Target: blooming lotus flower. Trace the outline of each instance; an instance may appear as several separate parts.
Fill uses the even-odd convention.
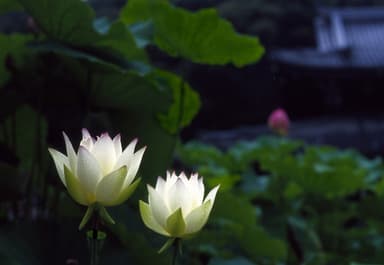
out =
[[[207,221],[215,200],[219,185],[212,189],[204,200],[204,186],[202,178],[198,178],[198,174],[192,174],[189,180],[183,172],[178,176],[174,173],[167,172],[166,180],[158,176],[155,188],[147,186],[149,194],[148,199],[148,203],[141,201],[139,202],[141,216],[145,225],[149,228],[158,233],[173,238],[184,238],[194,234],[203,228]]]
[[[280,108],[278,108],[271,113],[268,118],[268,126],[274,131],[281,135],[286,135],[288,132],[290,125],[290,120],[285,110]]]
[[[104,206],[114,206],[122,203],[130,196],[137,186],[140,180],[133,181],[139,168],[145,149],[145,147],[135,152],[135,147],[138,140],[134,140],[122,151],[120,135],[115,136],[113,139],[106,133],[94,139],[85,128],[82,131],[82,138],[77,153],[75,151],[67,135],[63,133],[65,141],[67,156],[54,149],[50,148],[49,151],[54,161],[56,168],[61,180],[74,200],[80,204],[88,206],[96,204]]]

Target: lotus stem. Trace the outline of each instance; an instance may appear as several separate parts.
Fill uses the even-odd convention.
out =
[[[177,264],[178,254],[179,252],[181,255],[181,239],[179,238],[175,238],[174,242],[173,243],[173,248],[172,263],[170,264],[175,265]]]
[[[95,213],[93,217],[92,223],[92,227],[87,233],[88,244],[90,252],[90,265],[98,265],[99,263],[100,255],[100,251],[103,245],[106,235],[103,231],[99,230],[99,227],[100,221],[98,213]]]

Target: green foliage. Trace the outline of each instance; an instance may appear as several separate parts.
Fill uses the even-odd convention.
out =
[[[73,139],[79,139],[81,128],[88,128],[94,135],[107,130],[112,134],[120,132],[124,146],[135,137],[139,138],[138,146],[148,146],[139,173],[145,183],[152,183],[156,176],[163,175],[172,164],[180,131],[189,125],[198,112],[201,104],[198,93],[189,85],[186,71],[180,76],[153,65],[146,47],[155,46],[168,55],[179,57],[188,63],[244,66],[258,61],[264,51],[257,38],[237,33],[231,23],[219,17],[214,8],[192,12],[173,6],[167,1],[148,1],[130,0],[121,13],[121,17],[115,21],[96,17],[93,9],[86,1],[72,0],[7,0],[0,3],[0,13],[23,9],[37,24],[33,35],[24,34],[0,35],[0,264],[15,265],[56,264],[73,263],[86,264],[88,259],[85,237],[77,231],[77,227],[86,209],[79,206],[69,197],[58,177],[47,151],[48,146],[65,150],[61,132],[65,131]],[[276,233],[263,224],[263,213],[248,200],[253,196],[266,192],[267,185],[247,193],[237,186],[242,184],[244,172],[252,173],[248,164],[242,162],[243,158],[214,149],[207,150],[201,145],[201,152],[189,156],[187,151],[182,156],[189,157],[191,168],[197,163],[202,163],[200,170],[212,176],[206,180],[209,186],[220,184],[224,193],[219,197],[207,229],[199,236],[185,242],[187,264],[202,264],[205,254],[206,263],[231,262],[253,263],[283,261],[289,256],[288,244]],[[155,252],[163,242],[163,238],[157,238],[144,227],[138,215],[137,201],[144,196],[145,185],[141,185],[128,203],[110,210],[117,225],[105,224],[108,235],[101,261],[105,264],[154,264],[170,264],[169,252],[159,255]],[[233,196],[232,191],[238,189],[240,196]]]
[[[233,260],[245,260],[259,264],[274,264],[278,261],[288,264],[351,264],[352,259],[368,264],[380,264],[383,258],[381,251],[384,242],[381,234],[384,216],[376,211],[382,207],[383,201],[382,193],[384,169],[381,159],[369,159],[353,150],[339,150],[333,147],[307,145],[299,141],[278,137],[261,137],[253,141],[236,143],[224,151],[211,146],[196,142],[192,142],[178,148],[178,158],[185,164],[204,175],[206,183],[210,183],[211,179],[219,179],[225,183],[225,191],[217,199],[210,225],[202,235],[203,239],[209,238],[213,241],[206,241],[200,251],[206,252],[215,257],[212,262],[220,261],[229,263]],[[230,244],[226,245],[227,240],[235,242],[237,249],[232,249]],[[225,227],[226,234],[219,230],[221,234],[216,232],[217,227]]]
[[[29,14],[34,18],[39,28],[51,39],[74,45],[79,45],[88,44],[98,40],[100,38],[93,27],[94,12],[87,4],[82,1],[74,0],[63,1],[47,0],[17,0],[25,10]]]
[[[153,76],[158,87],[161,89],[166,91],[170,89],[172,94],[173,102],[166,114],[159,114],[158,118],[160,122],[165,129],[172,134],[178,133],[180,129],[181,129],[189,125],[198,112],[200,108],[200,98],[197,92],[192,89],[188,83],[184,80],[173,74],[169,72],[161,71],[156,71]]]
[[[180,8],[174,7],[166,1],[156,0],[131,0],[122,11],[121,16],[122,21],[129,25],[137,22],[150,21],[153,23],[154,31],[154,42],[159,48],[172,56],[185,58],[193,62],[198,63],[221,65],[231,63],[237,66],[243,66],[258,61],[264,52],[264,51],[257,38],[238,34],[234,30],[232,25],[228,22],[220,18],[215,9],[206,9],[193,13]]]

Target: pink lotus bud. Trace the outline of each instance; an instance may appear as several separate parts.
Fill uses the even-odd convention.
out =
[[[268,126],[274,131],[280,135],[287,135],[289,128],[290,124],[290,120],[285,110],[281,108],[278,108],[271,113],[268,118]]]

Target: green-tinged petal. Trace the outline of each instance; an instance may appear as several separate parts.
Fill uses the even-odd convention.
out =
[[[188,234],[192,234],[197,232],[200,231],[207,221],[212,207],[212,201],[208,200],[210,201],[207,201],[203,204],[189,213],[185,220],[186,225],[186,229],[185,233]]]
[[[127,173],[127,168],[128,167],[124,166],[114,171],[108,175],[102,178],[97,185],[96,192],[96,201],[100,203],[101,205],[106,206],[111,206],[116,205],[119,195],[121,189]]]
[[[111,216],[109,214],[105,208],[106,207],[101,206],[99,209],[99,214],[101,218],[105,223],[110,224],[115,224],[115,222]]]
[[[211,210],[214,203],[217,192],[220,186],[221,185],[218,185],[209,192],[204,201],[204,203],[208,201],[211,201],[212,202],[210,207],[210,211]]]
[[[98,163],[94,156],[84,147],[80,145],[78,155],[78,161],[77,176],[85,191],[92,195],[94,195],[96,191],[97,184],[101,176],[101,171]]]
[[[149,204],[146,203],[140,200],[139,203],[140,214],[143,221],[146,226],[152,230],[160,234],[165,236],[169,236],[169,235],[160,224],[159,225],[153,216],[149,205]]]
[[[173,237],[181,237],[184,235],[186,227],[182,214],[182,210],[180,207],[179,209],[175,211],[172,215],[169,216],[166,222],[166,229],[169,234]]]
[[[72,198],[77,202],[82,205],[89,205],[89,204],[86,198],[86,194],[81,185],[80,182],[73,174],[68,168],[69,167],[65,166],[64,167],[65,180],[67,185],[67,189]]]
[[[146,149],[146,147],[143,147],[134,154],[129,164],[127,164],[128,168],[128,171],[126,180],[124,184],[125,185],[127,185],[131,183],[133,179],[136,175],[140,166],[142,159],[144,153]]]
[[[67,135],[63,132],[63,134],[65,142],[66,150],[68,158],[69,164],[70,167],[73,172],[77,172],[77,156],[75,152],[72,144],[69,139]]]
[[[52,157],[54,161],[56,169],[61,180],[64,185],[67,186],[65,179],[64,168],[64,166],[70,167],[69,166],[68,158],[63,154],[55,149],[49,148],[48,150]]]
[[[94,205],[90,205],[87,209],[87,210],[83,218],[82,219],[78,229],[80,230],[88,223],[92,216],[94,212],[95,208],[95,206]]]
[[[158,254],[160,254],[166,250],[173,245],[176,239],[177,238],[171,238],[167,240],[163,246],[162,246],[158,252]]]
[[[166,221],[170,214],[171,213],[165,203],[164,199],[160,196],[158,192],[148,185],[147,188],[148,188],[149,198],[149,203],[152,213],[153,216],[157,222],[158,223],[165,229],[166,229]]]
[[[115,200],[115,205],[118,205],[124,202],[131,196],[138,186],[141,180],[142,179],[138,178],[130,185],[126,187],[123,187],[123,188],[120,192],[116,201]]]

